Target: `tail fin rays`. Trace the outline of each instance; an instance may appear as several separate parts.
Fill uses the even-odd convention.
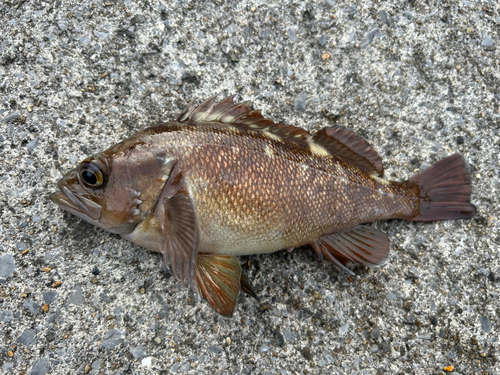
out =
[[[476,207],[470,203],[472,189],[471,185],[469,167],[461,154],[455,154],[444,159],[436,163],[427,169],[414,176],[410,181],[414,181],[418,183],[420,190],[420,196],[419,215],[409,220],[414,221],[424,221],[447,220],[473,218],[476,213]]]

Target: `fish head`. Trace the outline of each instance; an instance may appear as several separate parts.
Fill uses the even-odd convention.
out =
[[[155,150],[140,144],[119,144],[101,153],[94,155],[84,160],[75,168],[62,177],[57,183],[58,191],[51,194],[50,199],[68,212],[92,224],[111,232],[123,235],[130,234],[138,224],[149,215],[159,197],[174,163],[173,159],[168,157],[164,150]]]

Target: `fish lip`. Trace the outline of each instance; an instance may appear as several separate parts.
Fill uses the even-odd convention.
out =
[[[97,220],[100,218],[102,211],[102,206],[84,197],[74,193],[66,186],[61,179],[58,184],[59,191],[53,193],[49,196],[51,200],[65,210],[88,221]]]

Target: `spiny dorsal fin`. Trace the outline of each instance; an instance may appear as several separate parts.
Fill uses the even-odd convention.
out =
[[[244,102],[237,104],[234,103],[234,96],[227,97],[219,102],[215,102],[216,95],[202,102],[197,108],[192,101],[177,117],[174,121],[183,122],[207,122],[230,123],[233,125],[242,125],[254,130],[270,132],[278,136],[298,140],[307,140],[312,137],[310,133],[300,128],[279,123],[275,124],[272,120],[265,118],[259,110],[252,110],[248,103]]]
[[[213,96],[196,107],[192,101],[178,116],[175,121],[182,122],[206,122],[229,123],[233,125],[240,125],[258,131],[268,132],[280,137],[291,139],[298,143],[306,141],[313,142],[327,149],[329,153],[349,164],[353,164],[366,173],[378,176],[383,176],[383,165],[380,156],[361,136],[347,129],[338,126],[325,128],[312,135],[307,131],[297,127],[280,123],[276,124],[272,120],[265,118],[259,110],[252,110],[247,101],[235,105],[233,96],[225,98],[219,102],[215,102],[217,96]]]
[[[368,174],[375,175],[379,177],[383,176],[384,169],[382,161],[379,155],[367,141],[358,134],[352,131],[339,126],[325,128],[315,133],[312,140],[326,148],[332,155],[336,156],[340,159],[349,164],[353,164]]]

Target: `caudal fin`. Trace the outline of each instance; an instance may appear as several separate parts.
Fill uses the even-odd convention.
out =
[[[469,167],[461,154],[455,154],[444,159],[434,164],[430,167],[411,178],[410,181],[416,181],[419,185],[421,198],[419,208],[420,210],[419,215],[409,220],[418,221],[424,221],[447,220],[473,218],[476,213],[476,207],[470,203],[471,195],[471,184]]]

